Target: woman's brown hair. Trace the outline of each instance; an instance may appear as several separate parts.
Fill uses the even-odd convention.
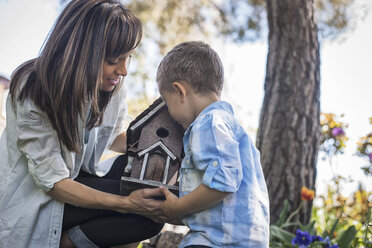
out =
[[[116,0],[75,0],[70,2],[62,12],[50,34],[39,56],[35,59],[26,62],[13,72],[10,89],[13,105],[18,99],[22,104],[26,98],[30,99],[42,110],[46,112],[61,141],[70,151],[79,152],[79,122],[84,120],[88,129],[101,125],[105,109],[113,94],[117,91],[120,84],[111,92],[99,91],[102,78],[102,67],[105,59],[116,58],[133,50],[138,46],[142,36],[142,22],[126,8]],[[88,106],[90,109],[90,116],[85,120]],[[26,83],[22,84],[24,76],[28,77]]]

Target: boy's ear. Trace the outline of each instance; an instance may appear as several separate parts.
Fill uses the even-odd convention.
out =
[[[184,100],[184,99],[186,96],[187,92],[187,88],[185,84],[186,83],[179,82],[175,81],[177,82],[173,82],[172,85],[173,89],[175,90],[177,95],[182,99],[180,100]]]

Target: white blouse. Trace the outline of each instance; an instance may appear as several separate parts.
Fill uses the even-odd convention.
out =
[[[127,108],[125,101],[125,88],[123,84],[121,89],[113,96],[105,111],[102,125],[91,130],[88,143],[84,145],[84,126],[82,121],[79,126],[82,154],[76,154],[67,150],[65,146],[60,142],[54,129],[46,114],[34,104],[31,100],[27,100],[22,104],[17,101],[14,109],[13,107],[10,94],[8,96],[6,106],[7,123],[0,140],[0,247],[43,247],[58,248],[61,234],[64,203],[54,200],[46,194],[56,183],[65,178],[76,178],[81,168],[90,173],[102,176],[108,172],[107,168],[101,170],[97,163],[104,151],[124,129],[123,123]]]

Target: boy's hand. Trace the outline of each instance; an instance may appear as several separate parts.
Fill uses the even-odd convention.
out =
[[[184,213],[182,211],[181,206],[179,206],[179,198],[171,192],[168,189],[168,188],[161,186],[160,188],[162,191],[166,199],[163,203],[162,202],[161,208],[164,212],[165,215],[174,220],[180,220],[184,217]]]
[[[212,189],[208,187],[201,183],[196,189],[180,198],[177,197],[166,188],[164,187],[160,187],[166,199],[161,205],[160,207],[163,211],[165,215],[172,219],[177,220],[181,220],[185,216],[211,207],[219,203],[225,197],[230,193],[228,192],[222,192]]]

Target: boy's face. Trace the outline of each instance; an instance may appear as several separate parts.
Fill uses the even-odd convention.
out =
[[[159,92],[162,98],[166,104],[168,108],[169,113],[174,120],[178,123],[184,128],[187,129],[190,124],[194,121],[193,114],[191,106],[189,106],[188,101],[181,101],[181,97],[174,91],[175,92],[171,92],[164,90]]]

